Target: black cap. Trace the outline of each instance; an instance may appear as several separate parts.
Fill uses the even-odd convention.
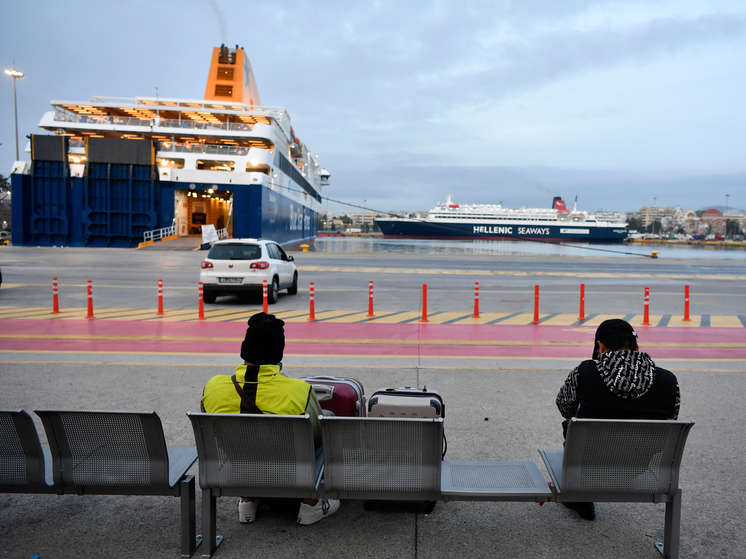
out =
[[[599,351],[598,340],[607,345],[605,340],[612,336],[631,336],[637,339],[637,335],[632,326],[627,322],[621,319],[610,319],[601,323],[597,329],[595,334],[594,343],[593,359],[597,359],[600,353]]]
[[[282,361],[285,343],[284,330],[284,321],[264,312],[253,315],[248,321],[248,326],[245,337],[241,347],[241,356],[244,361],[257,365],[277,364]]]

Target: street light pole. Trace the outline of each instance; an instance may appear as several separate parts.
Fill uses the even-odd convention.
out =
[[[14,90],[14,100],[15,122],[15,137],[16,157],[16,161],[19,160],[18,133],[17,103],[16,86],[16,82],[18,78],[21,78],[25,75],[21,72],[14,69],[12,70],[5,70],[5,73],[13,78]]]

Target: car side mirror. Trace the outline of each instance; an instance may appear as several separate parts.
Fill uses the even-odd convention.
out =
[[[288,255],[287,258],[287,259],[289,262],[293,262],[294,261],[294,257],[292,255]]]

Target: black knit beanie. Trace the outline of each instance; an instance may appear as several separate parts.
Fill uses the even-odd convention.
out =
[[[604,345],[608,345],[607,340],[612,337],[629,337],[630,343],[634,340],[636,343],[637,335],[632,326],[627,322],[621,319],[610,319],[601,323],[598,327],[595,336],[594,350],[592,358],[597,360],[600,353],[598,341],[601,341]]]
[[[248,326],[244,340],[242,344],[240,356],[245,361],[256,365],[277,364],[282,361],[285,343],[284,332],[284,321],[263,312],[253,315],[248,321]]]

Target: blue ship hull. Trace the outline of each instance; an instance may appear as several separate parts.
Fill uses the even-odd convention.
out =
[[[390,238],[455,239],[525,240],[591,242],[612,243],[625,241],[628,232],[624,226],[611,227],[594,223],[570,223],[558,225],[539,225],[529,222],[503,222],[498,225],[487,225],[482,222],[460,222],[446,223],[409,219],[377,219],[376,221],[385,237]]]
[[[174,198],[177,190],[200,192],[216,189],[230,192],[233,197],[232,229],[234,238],[270,238],[283,245],[294,244],[314,238],[318,229],[319,213],[279,193],[260,185],[247,185],[159,181],[156,166],[105,163],[89,165],[89,174],[84,177],[71,177],[66,162],[33,160],[31,173],[11,175],[12,197],[13,241],[15,245],[40,246],[116,247],[132,248],[143,242],[143,232],[171,226],[174,221]]]

